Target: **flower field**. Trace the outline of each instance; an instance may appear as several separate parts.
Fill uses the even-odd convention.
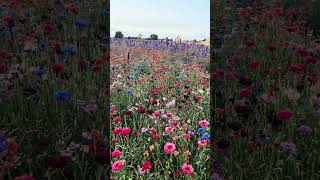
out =
[[[108,112],[107,103],[107,73],[109,69],[109,53],[107,49],[108,45],[105,38],[109,36],[108,27],[108,14],[106,1],[44,1],[32,0],[28,1],[10,0],[0,1],[0,132],[0,179],[30,180],[39,179],[67,179],[88,180],[93,179],[100,180],[109,177],[107,165],[110,160],[107,145],[106,128],[107,126],[106,119]]]
[[[320,109],[320,88],[319,73],[320,41],[314,36],[305,19],[308,14],[303,5],[293,7],[293,1],[287,1],[289,5],[285,9],[279,1],[257,1],[215,1],[213,20],[213,52],[211,82],[214,119],[212,126],[213,139],[211,179],[292,179],[320,179],[319,149],[320,125],[319,117]],[[316,1],[309,1],[305,4],[312,3],[316,3]]]
[[[209,96],[209,74],[204,67],[209,65],[209,58],[193,58],[186,62],[181,55],[169,50],[159,50],[137,46],[129,47],[120,43],[111,43],[111,108],[112,140],[111,144],[112,150],[112,179],[205,179],[209,178],[208,169],[208,164],[210,149]]]

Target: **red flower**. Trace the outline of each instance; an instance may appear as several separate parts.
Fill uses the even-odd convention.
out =
[[[5,25],[9,25],[8,26],[14,22],[14,18],[12,16],[8,15],[6,16],[4,16],[2,17],[3,21],[7,24]]]
[[[146,111],[144,107],[139,107],[138,110],[139,113],[145,113]]]
[[[302,48],[297,48],[296,52],[302,56],[303,57],[310,55],[310,54],[306,49]]]
[[[64,65],[62,64],[54,64],[53,63],[52,68],[55,73],[59,73],[63,71],[64,69]]]
[[[100,66],[95,66],[93,69],[94,72],[100,72],[102,69],[102,67]]]
[[[182,171],[180,170],[176,170],[175,173],[176,176],[180,176],[182,173]]]
[[[301,64],[292,64],[290,65],[289,65],[288,69],[290,72],[299,73],[303,73],[304,71],[304,66]]]
[[[52,23],[48,22],[44,24],[43,29],[44,33],[47,34],[51,33],[54,29],[54,25],[53,27]]]
[[[122,137],[123,136],[126,136],[130,134],[131,133],[131,129],[129,128],[123,128],[121,132]]]
[[[14,180],[37,180],[32,176],[23,175],[21,176],[15,177]]]
[[[52,168],[61,168],[65,166],[66,166],[70,159],[68,157],[60,155],[52,155],[54,156],[50,156],[48,159],[48,166]]]
[[[242,97],[246,97],[252,94],[253,93],[253,89],[251,88],[244,88],[240,90],[240,96]]]
[[[0,50],[0,59],[6,59],[10,58],[14,56],[14,54],[8,51],[4,50]]]
[[[149,161],[147,161],[143,163],[142,168],[144,171],[149,170],[152,168],[152,163]]]
[[[121,133],[122,129],[121,127],[118,127],[113,130],[113,134],[115,134],[116,135]]]
[[[154,134],[153,137],[154,140],[159,140],[160,139],[160,135],[158,134]]]
[[[116,122],[120,122],[122,118],[119,116],[115,117],[113,120]]]
[[[284,14],[283,8],[279,7],[275,9],[275,14],[278,16],[283,16]]]
[[[221,79],[224,75],[224,71],[218,70],[212,73],[212,75],[213,79],[217,80]]]
[[[233,56],[226,60],[226,64],[230,66],[233,66],[237,64],[240,60],[240,56],[236,55]]]
[[[9,161],[13,161],[17,152],[18,148],[18,144],[16,143],[15,138],[9,138],[7,144],[8,142],[7,149],[7,160]]]
[[[84,67],[86,65],[86,61],[85,60],[81,58],[82,59],[77,59],[75,63],[81,67]]]
[[[269,51],[273,51],[276,50],[276,45],[272,44],[269,44],[267,47],[267,48]]]
[[[255,41],[253,40],[246,40],[245,42],[244,40],[244,45],[248,48],[254,45],[255,45]]]
[[[156,90],[152,90],[151,93],[153,95],[157,95],[158,93],[158,91]]]
[[[257,59],[255,59],[251,61],[248,65],[248,67],[252,70],[258,69],[256,68],[260,65],[260,61]]]
[[[292,32],[296,32],[300,29],[299,28],[296,24],[295,26],[288,26],[287,25],[286,30],[291,33]]]
[[[203,96],[195,96],[194,99],[197,103],[202,97]]]
[[[247,15],[247,11],[243,8],[237,8],[237,10],[236,14],[241,17],[243,17]]]
[[[229,73],[226,75],[226,79],[230,81],[232,81],[236,80],[236,76],[231,73]]]
[[[312,56],[308,55],[304,57],[303,58],[303,62],[306,64],[316,64],[317,63],[317,59]]]
[[[0,65],[0,73],[3,73],[7,72],[8,68],[8,66],[6,64],[2,63]]]
[[[49,41],[49,47],[53,49],[55,52],[59,49],[61,49],[62,45],[63,44],[59,41],[53,40],[54,41]]]
[[[285,121],[290,119],[293,115],[293,113],[289,111],[280,111],[276,113],[276,116],[277,120],[281,121]]]

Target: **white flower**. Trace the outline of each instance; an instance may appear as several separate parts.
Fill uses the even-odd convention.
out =
[[[300,99],[301,96],[299,92],[297,92],[297,90],[292,89],[288,89],[284,91],[284,93],[288,98],[288,99],[292,101],[296,101]]]
[[[261,97],[265,102],[270,103],[274,101],[274,96],[273,96],[269,94],[266,93],[261,96]]]

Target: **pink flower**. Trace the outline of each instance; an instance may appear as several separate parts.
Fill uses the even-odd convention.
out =
[[[116,158],[121,156],[122,154],[122,152],[118,150],[116,150],[112,152],[112,157],[115,157]]]
[[[174,100],[172,101],[167,103],[166,106],[167,107],[171,107],[175,105],[175,101]]]
[[[123,167],[125,163],[125,160],[121,160],[114,162],[112,165],[112,172],[119,172]]]
[[[183,164],[182,168],[182,172],[187,175],[191,175],[193,173],[193,169],[192,165],[187,164]]]
[[[164,150],[166,154],[170,154],[174,152],[176,148],[175,144],[171,143],[166,143],[164,147]]]
[[[166,133],[170,133],[173,132],[174,129],[171,127],[166,127],[165,130]]]
[[[161,114],[158,110],[157,112],[152,113],[152,116],[157,118],[158,116],[159,118]]]
[[[121,127],[118,127],[113,130],[113,134],[115,134],[116,135],[121,133],[122,129]]]
[[[167,119],[173,118],[173,114],[172,113],[168,113],[163,116],[163,117]]]
[[[119,116],[115,117],[113,120],[116,122],[120,122],[122,118]]]
[[[210,123],[206,120],[203,120],[199,121],[198,125],[202,127],[207,127],[209,124]]]
[[[263,100],[268,103],[270,103],[274,101],[274,96],[273,96],[269,94],[266,93],[261,96],[262,100]]]
[[[197,145],[200,147],[206,147],[204,146],[208,145],[208,140],[199,140],[201,141],[197,141]]]
[[[171,126],[175,127],[179,125],[179,122],[177,121],[171,121],[169,122]]]
[[[148,171],[143,169],[143,168],[138,168],[139,174],[143,176],[143,175]]]
[[[127,136],[126,135],[130,134],[131,130],[131,128],[123,128],[121,132],[122,137],[123,136]]]

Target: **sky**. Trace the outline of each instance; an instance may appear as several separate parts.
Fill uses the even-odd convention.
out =
[[[110,0],[110,23],[111,37],[114,37],[116,31],[121,31],[125,37],[132,36],[136,37],[140,34],[142,34],[144,38],[148,37],[152,34],[157,34],[159,38],[175,38],[178,34],[182,40],[191,40],[195,39],[200,40],[208,38],[210,33],[210,0]]]

